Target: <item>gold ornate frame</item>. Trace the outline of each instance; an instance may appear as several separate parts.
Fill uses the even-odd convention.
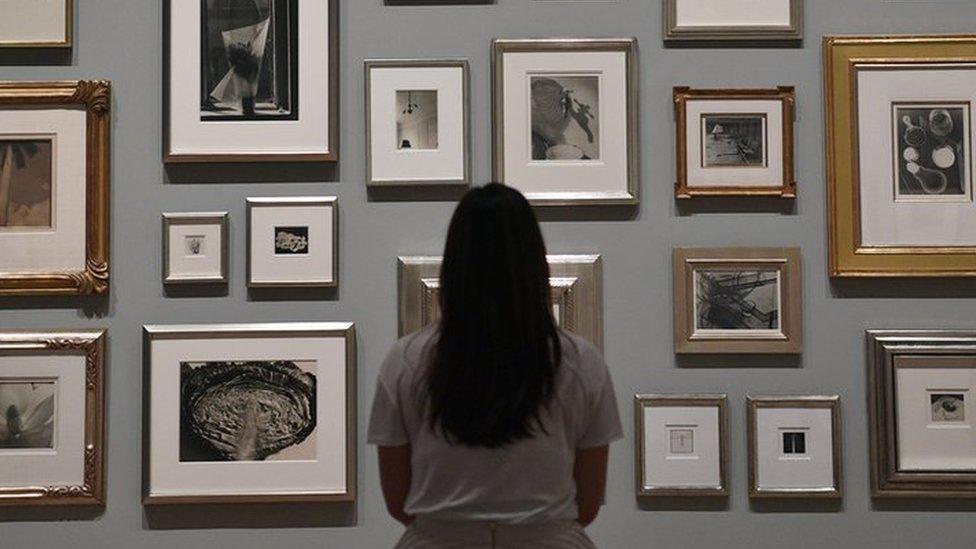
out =
[[[105,294],[109,288],[109,214],[111,89],[108,81],[59,81],[55,82],[0,82],[0,109],[60,108],[65,109],[81,109],[87,111],[86,148],[86,265],[84,270],[64,272],[0,272],[0,295],[68,295]]]
[[[23,49],[32,48],[61,48],[70,49],[73,45],[74,0],[63,0],[65,4],[65,19],[64,40],[58,41],[6,41],[0,40],[0,49],[7,48],[19,48]]]
[[[85,355],[85,421],[83,483],[79,485],[65,486],[29,486],[0,488],[0,506],[49,506],[88,505],[103,506],[105,502],[105,476],[104,471],[105,439],[105,342],[107,335],[106,330],[42,331],[0,331],[0,355],[81,354]]]

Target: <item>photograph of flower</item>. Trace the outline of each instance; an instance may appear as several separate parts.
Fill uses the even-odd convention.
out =
[[[5,380],[0,377],[0,434],[0,451],[12,449],[53,449],[56,409],[56,383],[52,380]]]

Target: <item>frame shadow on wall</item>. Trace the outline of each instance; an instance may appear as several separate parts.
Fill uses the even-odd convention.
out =
[[[355,501],[346,503],[296,503],[238,504],[176,505],[152,506],[144,507],[143,527],[152,530],[217,529],[309,528],[340,527],[349,527],[356,526],[358,521]]]
[[[237,184],[260,183],[334,183],[339,181],[340,171],[338,162],[329,163],[321,162],[279,162],[269,163],[247,162],[235,163],[172,163],[164,166],[165,184],[212,184],[226,183]]]
[[[676,359],[676,364],[678,368],[699,369],[730,369],[734,370],[749,369],[797,369],[802,368],[802,354],[677,354]]]
[[[834,278],[828,281],[828,296],[839,299],[876,298],[903,298],[946,299],[976,298],[976,288],[971,279],[966,277],[952,278]]]

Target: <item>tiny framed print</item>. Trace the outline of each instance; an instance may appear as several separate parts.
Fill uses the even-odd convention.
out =
[[[976,331],[895,331],[879,330],[867,332],[872,496],[879,498],[976,498],[976,437],[974,433],[976,408]]]
[[[338,286],[338,205],[336,197],[298,197],[294,198],[247,198],[248,249],[248,287],[254,288],[283,287],[320,287],[329,288]]]
[[[671,43],[690,42],[718,43],[725,42],[755,42],[766,41],[799,43],[803,36],[803,0],[663,0],[664,10],[665,42]]]
[[[110,84],[103,81],[61,81],[57,82],[18,82],[0,83],[0,295],[78,295],[107,293],[109,283]]]
[[[73,0],[4,0],[3,9],[6,16],[0,19],[0,49],[7,48],[71,48],[73,31]]]
[[[353,323],[308,323],[162,326],[145,326],[143,504],[150,505],[213,503],[344,502],[355,501],[356,473],[355,383],[356,341]]]
[[[840,400],[837,396],[759,397],[749,396],[748,401],[749,473],[750,498],[842,498],[842,449]]]
[[[635,415],[637,434],[637,497],[665,497],[700,496],[725,497],[729,495],[729,465],[727,395],[666,395],[653,394],[635,396]]]
[[[493,180],[517,188],[536,206],[609,205],[636,205],[638,201],[637,81],[636,38],[623,39],[587,39],[497,40],[493,41]]]
[[[229,2],[221,0],[165,0],[164,5],[164,134],[163,161],[169,163],[218,162],[336,162],[338,142],[338,41],[337,0],[255,0],[247,2]]]
[[[365,64],[367,181],[371,185],[466,185],[470,183],[469,70],[467,60],[367,60]]]
[[[976,277],[976,204],[973,193],[973,88],[976,84],[976,36],[888,36],[880,37],[824,37],[827,133],[829,240],[829,271],[833,277]]]
[[[673,254],[675,352],[679,354],[797,354],[802,352],[802,291],[800,281],[800,250],[796,248],[677,248]]]
[[[200,213],[164,213],[162,218],[163,234],[163,284],[213,283],[224,284],[228,282],[229,247],[228,236],[228,212],[202,212]]]
[[[771,196],[794,199],[797,191],[794,176],[794,120],[795,94],[793,86],[771,89],[737,89],[715,90],[675,87],[673,93],[676,112],[677,173],[676,198],[683,199],[704,196]]]
[[[598,255],[548,255],[553,316],[559,326],[586,339],[602,349],[603,336],[602,258]],[[399,333],[401,337],[422,329],[437,322],[440,316],[439,305],[439,282],[441,258],[428,256],[398,257]]]
[[[0,506],[105,505],[105,480],[104,471],[105,441],[104,409],[105,387],[104,357],[106,332],[101,330],[56,331],[0,331]]]

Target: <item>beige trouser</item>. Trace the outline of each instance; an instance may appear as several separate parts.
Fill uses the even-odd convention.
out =
[[[538,525],[508,525],[479,522],[432,521],[428,519],[418,518],[407,530],[394,549],[597,549],[581,527],[576,521],[564,521]]]

